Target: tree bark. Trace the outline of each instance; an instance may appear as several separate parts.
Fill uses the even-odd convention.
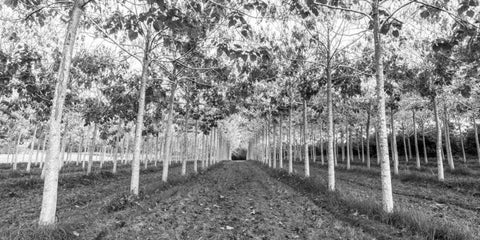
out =
[[[480,146],[478,134],[478,127],[476,122],[476,118],[475,113],[472,117],[473,124],[474,128],[475,141],[477,152],[478,163],[480,164]]]
[[[273,126],[273,153],[272,162],[273,162],[272,166],[274,169],[277,168],[277,150],[276,152],[277,146],[276,129],[275,123]]]
[[[414,141],[416,156],[416,168],[419,169],[420,169],[420,156],[418,144],[418,138],[416,122],[416,113],[415,109],[412,109],[412,118],[414,133]]]
[[[394,173],[394,175],[398,175],[399,174],[399,170],[398,165],[399,167],[397,143],[396,138],[396,131],[395,127],[394,114],[392,109],[391,111],[391,133],[392,131],[391,137],[392,145],[391,143],[393,163]]]
[[[305,99],[303,102],[303,137],[304,153],[304,157],[305,177],[310,177],[309,157],[308,152],[307,130],[307,102]]]
[[[17,167],[19,151],[19,147],[21,139],[23,135],[21,132],[20,132],[19,136],[18,136],[14,151],[14,155],[12,169],[13,171],[17,171]]]
[[[142,62],[142,68],[141,83],[139,91],[138,110],[136,118],[136,122],[134,139],[133,158],[131,166],[132,170],[130,189],[131,194],[135,195],[139,194],[140,168],[140,162],[142,146],[142,137],[144,117],[145,107],[145,99],[147,83],[149,73],[149,69],[150,61],[149,56],[151,47],[150,44],[150,33],[148,30],[145,39],[145,43]]]
[[[94,159],[94,155],[96,144],[97,127],[97,123],[94,123],[94,126],[91,140],[90,144],[89,155],[89,159],[87,169],[87,175],[90,175],[92,172],[92,168]]]
[[[438,180],[440,181],[444,181],[444,177],[442,149],[442,131],[438,112],[437,101],[436,97],[435,97],[431,100],[433,101],[434,111],[435,121],[437,134],[436,145],[437,162]]]
[[[182,161],[182,166],[181,175],[184,176],[186,175],[187,162],[188,154],[187,152],[188,148],[188,128],[189,114],[190,110],[187,102],[186,115],[185,113],[184,131],[183,142]]]
[[[366,156],[367,168],[370,169],[371,165],[371,160],[370,155],[371,157],[370,150],[370,129],[371,111],[371,104],[369,103],[368,111],[367,113],[367,117],[366,134]]]
[[[163,159],[162,180],[163,182],[167,182],[168,178],[168,170],[171,159],[171,147],[172,137],[171,137],[173,118],[174,96],[176,89],[177,86],[176,79],[174,79],[174,82],[172,86],[171,86],[169,103],[168,110],[167,122],[165,134],[165,155]]]
[[[283,169],[283,119],[284,118],[280,117],[279,128],[279,143],[280,141],[279,148],[279,168],[282,169]]]
[[[403,122],[402,123],[402,134],[404,149],[404,155],[406,163],[408,163],[408,155],[407,144],[405,134],[405,126]]]
[[[30,173],[31,169],[31,165],[34,151],[35,140],[36,140],[37,127],[35,125],[34,132],[32,138],[30,152],[30,154],[26,169],[26,172],[29,173]]]
[[[288,137],[288,142],[289,146],[288,153],[288,165],[289,163],[288,169],[288,173],[292,174],[293,172],[293,154],[292,143],[293,145],[292,138],[292,105],[290,101],[289,113]]]
[[[70,72],[70,68],[77,31],[86,0],[76,0],[70,13],[70,20],[68,24],[63,48],[58,79],[56,84],[50,120],[48,157],[45,166],[45,176],[40,215],[38,224],[42,226],[53,226],[55,222],[55,218],[57,199],[58,176],[59,176],[58,168],[60,139],[62,114]]]
[[[198,137],[198,120],[195,120],[195,127],[194,144],[194,150],[195,148],[193,159],[194,157],[194,173],[198,173],[198,156],[200,155],[198,149],[198,145],[197,141]]]
[[[388,153],[387,128],[386,127],[385,98],[384,84],[383,61],[380,33],[379,8],[379,0],[373,0],[372,4],[373,14],[373,29],[374,33],[375,55],[376,76],[377,84],[378,119],[380,151],[381,171],[382,195],[382,202],[383,210],[388,213],[393,213],[393,199],[390,169],[390,163]]]
[[[351,137],[350,130],[348,126],[346,126],[345,129],[345,134],[346,152],[346,169],[349,170],[351,169],[351,150],[350,146],[351,142]]]
[[[335,191],[335,170],[334,147],[334,136],[333,113],[332,85],[331,70],[331,66],[330,45],[330,41],[327,41],[327,65],[325,69],[327,78],[327,119],[328,117],[327,126],[327,132],[328,130],[327,137],[328,142],[327,145],[327,151],[328,157],[327,155],[328,169],[328,191]]]
[[[455,169],[452,152],[451,146],[450,135],[449,121],[448,114],[448,110],[446,105],[444,102],[444,120],[445,136],[445,140],[447,155],[447,159],[449,166],[450,170],[454,170]]]

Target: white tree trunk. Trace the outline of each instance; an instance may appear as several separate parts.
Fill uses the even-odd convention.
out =
[[[438,112],[437,101],[436,97],[434,97],[433,100],[434,112],[435,120],[437,135],[436,149],[437,159],[437,176],[439,181],[444,181],[443,157],[442,154],[442,131]]]
[[[81,15],[83,14],[83,5],[85,4],[85,0],[76,0],[70,13],[70,20],[67,27],[63,49],[58,79],[56,84],[50,120],[48,157],[45,166],[45,176],[40,215],[39,220],[39,225],[44,226],[53,226],[55,222],[55,218],[57,199],[58,176],[59,176],[58,168],[60,141],[61,123],[64,103],[65,99],[68,80],[69,80],[70,68],[77,31],[79,24]]]
[[[142,138],[143,126],[145,107],[145,97],[146,93],[147,81],[149,73],[149,68],[150,62],[149,58],[150,50],[150,33],[151,32],[147,31],[147,36],[144,38],[145,42],[144,50],[144,54],[142,62],[142,71],[140,87],[139,91],[138,110],[136,118],[134,139],[133,158],[131,166],[132,167],[132,171],[130,189],[131,194],[135,195],[139,194],[140,168],[140,161],[142,146]]]
[[[375,59],[376,73],[377,87],[376,91],[377,93],[378,115],[378,123],[380,151],[381,171],[382,195],[382,202],[383,210],[388,213],[393,212],[393,199],[389,158],[388,151],[387,129],[386,124],[385,101],[383,60],[380,34],[379,7],[379,0],[373,0],[372,4],[374,37],[375,51]]]

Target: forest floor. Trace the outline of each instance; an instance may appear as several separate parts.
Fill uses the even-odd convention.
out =
[[[48,235],[52,239],[426,239],[420,232],[367,216],[360,211],[333,202],[329,194],[309,185],[302,178],[284,174],[284,171],[272,170],[250,161],[226,161],[218,164],[199,174],[194,174],[190,163],[187,177],[180,176],[180,166],[170,167],[169,185],[161,183],[161,167],[152,167],[143,171],[141,177],[142,192],[137,199],[128,195],[130,173],[128,165],[119,165],[119,172],[116,176],[105,171],[90,176],[84,176],[80,168],[69,165],[60,179],[57,217],[60,224],[57,233]],[[393,177],[394,197],[397,208],[412,209],[434,219],[455,223],[479,234],[479,202],[474,185],[464,188],[452,188],[420,178],[406,180],[401,177]],[[0,239],[19,239],[46,238],[34,226],[39,214],[42,184],[36,173],[29,175],[18,174],[9,178],[0,179],[0,208],[4,214],[0,214]],[[337,169],[337,188],[343,197],[370,201],[376,203],[380,201],[380,182],[375,169],[369,170],[355,164],[348,172],[340,165]],[[326,168],[318,164],[312,164],[312,181],[317,185],[324,185],[326,181]],[[295,164],[296,175],[303,175],[302,165]],[[466,181],[471,177],[452,175],[461,178],[454,181]]]

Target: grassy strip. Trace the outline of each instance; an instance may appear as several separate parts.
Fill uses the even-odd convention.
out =
[[[392,175],[392,178],[400,180],[402,182],[409,182],[420,183],[424,184],[428,186],[435,186],[447,189],[461,189],[473,191],[480,192],[480,185],[478,184],[478,180],[472,178],[471,180],[459,179],[448,179],[442,182],[438,181],[436,176],[426,175],[422,172],[426,172],[427,168],[422,167],[421,171],[416,170],[412,171],[408,170],[398,176]],[[349,170],[342,166],[338,166],[335,170],[347,173],[357,173],[366,175],[372,177],[379,177],[380,173],[379,169],[352,168]],[[468,176],[475,176],[475,172],[469,169],[465,168],[458,168],[454,170],[448,170],[446,171],[453,175]],[[314,167],[318,167],[326,169],[326,165],[324,166],[315,163]]]
[[[431,218],[424,213],[410,209],[402,209],[396,208],[393,213],[389,214],[385,213],[380,205],[376,202],[365,200],[348,198],[338,191],[332,192],[328,191],[326,186],[320,182],[310,178],[306,179],[296,175],[291,175],[283,170],[268,169],[265,167],[262,168],[271,176],[304,193],[314,198],[318,195],[324,195],[326,201],[322,203],[329,210],[333,210],[344,209],[344,213],[352,212],[356,212],[367,216],[371,219],[393,226],[400,229],[406,229],[413,234],[418,234],[428,239],[461,240],[466,240],[473,239],[473,235],[468,229],[461,225],[454,223]]]

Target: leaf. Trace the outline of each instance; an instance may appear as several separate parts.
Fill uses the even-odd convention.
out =
[[[473,10],[470,10],[466,12],[466,15],[469,17],[474,17],[475,13]]]
[[[399,31],[398,30],[394,30],[393,32],[392,30],[392,35],[397,38],[399,37]]]
[[[138,33],[132,30],[128,30],[128,36],[130,41],[136,40],[135,39],[138,37]]]
[[[161,30],[161,22],[157,20],[156,19],[153,23],[153,27],[156,32],[157,30],[157,32]]]
[[[426,11],[421,12],[420,16],[423,18],[428,18],[430,16],[430,12],[428,10],[424,10]]]
[[[248,37],[248,31],[244,29],[244,30],[241,31],[241,33],[244,37]]]

